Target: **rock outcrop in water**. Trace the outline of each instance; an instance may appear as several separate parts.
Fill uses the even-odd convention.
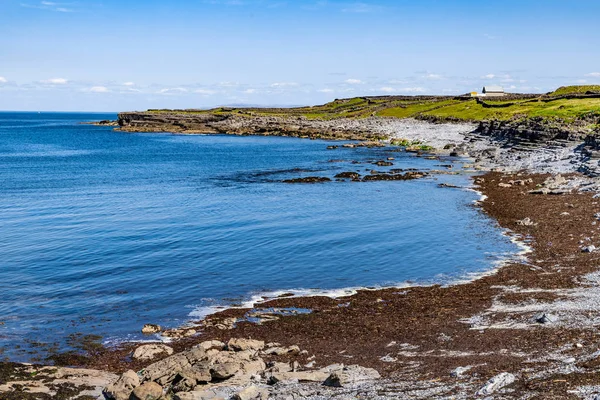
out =
[[[207,134],[232,134],[241,135],[288,136],[315,139],[354,140],[375,140],[387,138],[386,136],[363,124],[343,119],[333,121],[311,120],[304,117],[287,118],[272,116],[254,116],[193,112],[129,112],[119,114],[118,123],[121,131],[136,132],[163,132]]]

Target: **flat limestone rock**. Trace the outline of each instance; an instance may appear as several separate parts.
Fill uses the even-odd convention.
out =
[[[23,365],[24,370],[36,377],[30,381],[25,381],[18,379],[12,382],[10,377],[5,381],[0,382],[0,399],[4,392],[13,392],[17,387],[29,393],[33,393],[48,394],[52,396],[56,395],[56,387],[65,384],[72,385],[73,388],[81,391],[76,396],[89,396],[95,398],[103,398],[102,392],[103,388],[114,383],[119,379],[118,375],[103,371],[87,369],[68,368],[58,367],[40,367]]]
[[[224,349],[226,345],[223,342],[215,340],[211,340],[209,341],[205,341],[194,347],[200,348],[206,351],[214,349],[220,350]]]
[[[229,349],[235,351],[256,350],[260,350],[264,349],[265,345],[264,341],[261,341],[249,339],[237,339],[231,338],[227,345]]]
[[[289,355],[296,355],[300,353],[300,349],[298,346],[294,345],[295,346],[283,347],[271,347],[263,352],[267,355],[274,355],[278,356]]]
[[[191,369],[191,365],[187,357],[184,354],[180,353],[171,356],[165,359],[152,364],[145,368],[143,372],[145,380],[157,382],[159,384],[164,386],[171,383],[179,372]]]
[[[355,365],[344,367],[343,369],[334,372],[328,377],[324,383],[325,386],[338,387],[352,386],[361,383],[379,379],[380,375],[376,370]]]
[[[144,361],[151,360],[155,358],[160,355],[173,355],[173,349],[167,345],[159,344],[149,344],[147,345],[143,345],[137,348],[134,352],[132,356],[134,359]]]

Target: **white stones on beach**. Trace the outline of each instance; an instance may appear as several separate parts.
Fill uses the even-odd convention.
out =
[[[590,246],[585,246],[582,248],[582,252],[585,253],[591,253],[596,251],[597,249],[595,245],[588,245]]]
[[[510,185],[515,186],[526,186],[532,184],[533,184],[533,179],[529,178],[530,179],[518,180],[512,180],[508,182]]]
[[[529,217],[527,217],[519,221],[518,219],[516,222],[516,224],[520,226],[528,226],[526,227],[532,226],[536,226],[537,224],[532,221]]]
[[[162,329],[160,325],[152,324],[145,324],[141,330],[143,334],[152,334],[161,332]]]
[[[105,397],[110,400],[129,400],[130,397],[133,390],[140,385],[140,381],[139,377],[135,371],[129,370],[122,375],[116,382],[111,385],[107,386],[103,391]]]
[[[515,382],[516,378],[513,374],[504,372],[495,376],[486,382],[486,384],[476,392],[476,396],[486,396],[492,394],[505,387]]]
[[[458,367],[455,369],[451,371],[450,376],[456,378],[462,378],[466,372],[467,372],[472,369],[472,366],[467,366],[465,367]]]
[[[167,345],[159,344],[149,344],[147,345],[143,345],[137,348],[133,353],[132,358],[137,360],[144,361],[151,360],[161,355],[166,355],[168,356],[173,354],[173,349]]]
[[[550,314],[544,313],[540,314],[537,314],[535,318],[535,322],[542,324],[555,323],[558,319],[558,318]]]
[[[398,359],[394,357],[393,357],[389,354],[384,356],[383,356],[379,358],[380,361],[388,363],[393,363],[397,361],[398,361]]]

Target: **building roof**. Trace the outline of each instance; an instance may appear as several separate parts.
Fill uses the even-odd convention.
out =
[[[504,91],[503,87],[499,86],[486,86],[483,88],[483,92],[486,93],[493,92],[497,92],[504,93]]]

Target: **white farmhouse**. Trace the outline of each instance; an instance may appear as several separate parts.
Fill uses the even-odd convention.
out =
[[[481,93],[487,97],[500,96],[504,96],[505,94],[504,89],[500,86],[484,86]]]

